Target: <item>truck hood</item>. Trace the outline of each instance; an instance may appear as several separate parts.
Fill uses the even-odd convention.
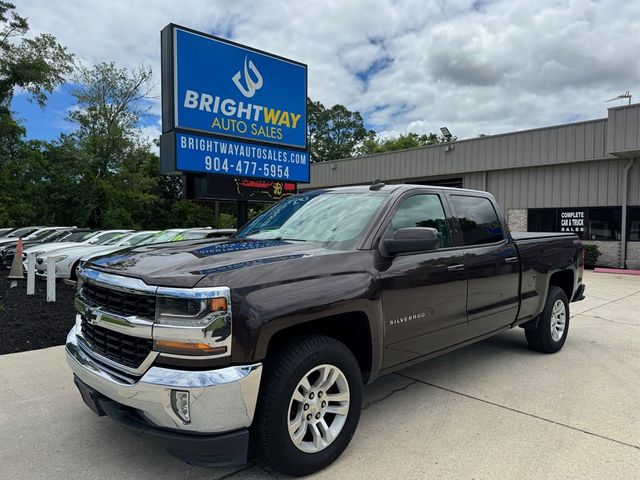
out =
[[[298,259],[307,256],[314,256],[332,253],[320,244],[313,242],[237,239],[223,239],[216,241],[208,241],[179,242],[162,245],[150,245],[125,250],[91,259],[87,265],[106,272],[138,278],[151,285],[191,288],[206,276],[223,274],[240,269],[271,264],[277,265],[287,261]]]

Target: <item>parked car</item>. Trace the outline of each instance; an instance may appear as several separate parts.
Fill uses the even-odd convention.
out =
[[[27,255],[33,253],[39,256],[57,250],[55,249],[65,248],[75,244],[75,245],[88,244],[97,244],[101,242],[107,241],[115,235],[130,232],[130,230],[94,230],[81,235],[78,235],[76,239],[70,242],[70,237],[61,242],[57,242],[40,245],[32,246],[23,251],[23,260],[26,261]]]
[[[12,228],[0,228],[0,238],[3,238],[9,233],[13,230],[15,230]]]
[[[177,241],[182,240],[183,237],[182,234],[189,229],[166,229],[168,230],[161,231],[154,235],[150,243],[155,244]]]
[[[40,227],[42,228],[37,228],[26,235],[20,235],[16,237],[6,237],[0,240],[0,250],[9,247],[16,246],[19,240],[22,239],[23,245],[35,243],[40,243],[48,237],[57,232],[74,227]]]
[[[98,232],[83,242],[76,244],[72,242],[60,242],[57,244],[47,244],[29,248],[27,252],[25,249],[25,254],[31,253],[36,253],[36,274],[42,274],[43,270],[46,270],[46,259],[50,256],[58,255],[58,251],[64,250],[74,246],[101,245],[115,238],[120,238],[123,234],[131,232],[130,230],[104,230]],[[33,252],[34,248],[38,248],[38,251]],[[22,256],[26,259],[25,255]]]
[[[14,229],[5,236],[0,239],[0,247],[4,245],[4,244],[8,244],[18,240],[20,238],[26,239],[29,235],[44,227],[33,226],[29,227],[26,227]]]
[[[412,185],[378,185],[325,189],[289,197],[257,217],[230,239],[143,246],[87,262],[79,272],[76,324],[67,337],[66,355],[83,400],[97,415],[107,415],[136,432],[156,439],[175,455],[193,464],[244,463],[251,434],[258,453],[273,467],[291,475],[305,475],[327,466],[346,449],[359,423],[363,384],[373,382],[377,377],[520,326],[531,349],[551,354],[562,349],[569,331],[569,304],[584,298],[582,243],[575,234],[510,233],[495,199],[488,193],[461,189]],[[564,368],[559,356],[556,368]]]
[[[76,280],[76,269],[82,257],[86,255],[94,256],[114,252],[129,247],[142,244],[158,231],[139,231],[120,235],[98,244],[77,245],[54,250],[52,254],[60,258],[56,263],[55,269],[57,278]],[[36,274],[42,276],[46,276],[47,261],[36,264]]]
[[[67,228],[69,229],[54,230],[50,231],[47,235],[41,238],[32,239],[23,241],[23,248],[28,248],[37,245],[47,243],[63,242],[72,235],[74,231],[79,230],[74,228]],[[6,268],[10,268],[14,258],[17,246],[17,240],[14,242],[0,246],[0,264],[5,266]]]

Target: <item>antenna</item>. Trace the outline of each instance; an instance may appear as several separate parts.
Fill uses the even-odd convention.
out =
[[[375,191],[379,190],[386,185],[386,184],[379,179],[375,179],[372,184],[369,188],[370,190]]]
[[[610,99],[605,101],[605,103],[617,100],[620,99],[622,104],[623,99],[628,99],[628,105],[630,105],[632,96],[628,90],[626,92]]]

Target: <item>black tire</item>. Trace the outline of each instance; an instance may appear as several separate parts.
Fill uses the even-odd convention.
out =
[[[70,280],[75,281],[77,281],[77,269],[79,265],[80,261],[81,260],[77,260],[73,265],[71,269],[70,276]]]
[[[309,474],[324,468],[340,456],[350,442],[358,424],[362,406],[362,377],[359,365],[351,351],[342,343],[335,339],[319,335],[306,335],[297,338],[275,353],[272,358],[267,359],[261,387],[260,397],[252,430],[252,442],[257,454],[272,467],[289,475],[300,476]],[[289,410],[292,396],[299,382],[314,368],[326,364],[338,367],[346,379],[350,395],[348,412],[341,430],[332,442],[322,450],[314,453],[304,452],[295,445],[288,432]]]
[[[569,302],[565,293],[561,288],[554,286],[550,286],[544,309],[539,318],[538,325],[536,330],[525,330],[526,339],[530,348],[537,351],[545,353],[554,353],[562,349],[568,335],[570,319]],[[554,316],[553,312],[554,306],[559,300],[564,304],[565,314],[565,323],[561,336],[556,340],[552,334]]]

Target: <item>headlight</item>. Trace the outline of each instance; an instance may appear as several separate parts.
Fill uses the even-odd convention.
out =
[[[156,313],[154,331],[155,349],[167,353],[192,355],[221,356],[230,355],[231,345],[231,316],[230,291],[227,287],[183,289],[159,287],[156,293]]]
[[[228,298],[215,291],[204,289],[167,289],[160,287],[157,294],[156,307],[156,322],[160,324],[189,327],[203,327],[211,323],[215,318],[229,315]]]

